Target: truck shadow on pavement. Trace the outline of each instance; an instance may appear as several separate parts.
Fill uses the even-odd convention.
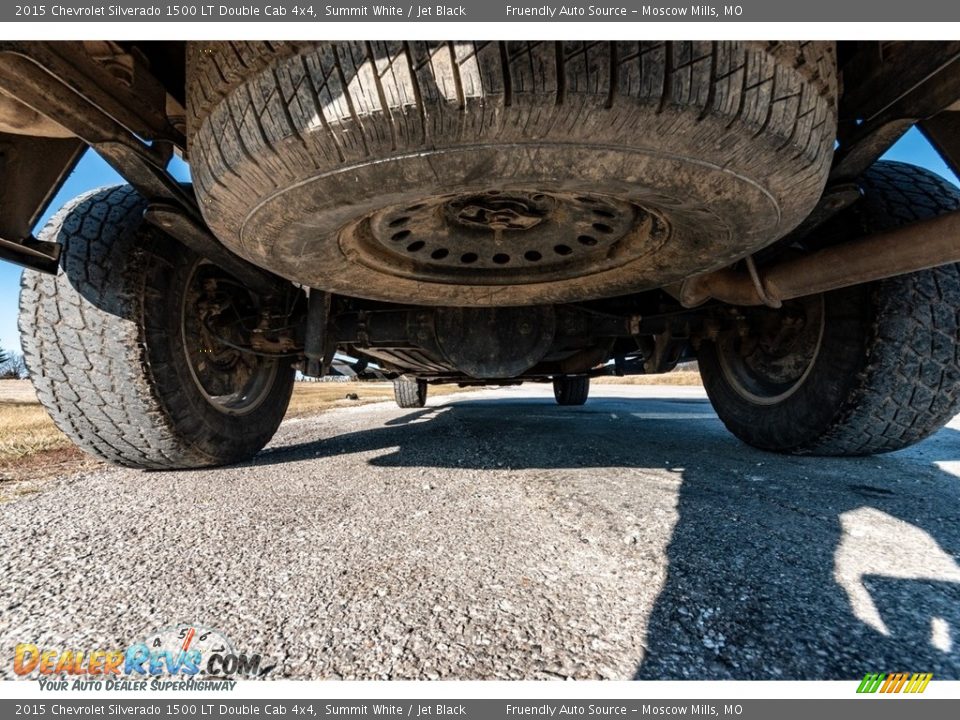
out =
[[[776,456],[749,448],[728,434],[704,399],[620,399],[597,397],[581,408],[562,408],[540,399],[462,400],[397,416],[379,428],[266,451],[253,464],[272,464],[346,453],[375,453],[367,461],[376,466],[575,471],[569,474],[548,473],[550,483],[578,477],[577,470],[639,468],[678,474],[677,518],[666,551],[666,580],[648,616],[645,647],[637,649],[636,679],[859,679],[866,672],[933,672],[935,678],[960,679],[960,479],[936,464],[960,459],[960,432],[948,428],[913,449],[871,458],[839,459]],[[642,497],[635,507],[624,509],[643,519]]]
[[[720,482],[717,472],[685,471],[678,501],[679,518],[668,547],[668,576],[650,616],[646,653],[635,678],[859,679],[867,672],[934,672],[940,679],[960,679],[960,503],[957,496],[958,478],[920,459],[901,455],[845,460],[794,458],[754,479]],[[944,429],[938,442],[960,449],[960,433]],[[754,461],[763,455],[742,449],[743,460]]]

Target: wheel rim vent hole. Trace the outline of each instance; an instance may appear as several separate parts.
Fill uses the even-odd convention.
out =
[[[428,248],[426,241],[412,239],[413,231],[407,226],[413,217],[409,214],[427,208],[427,203],[416,203],[405,208],[399,213],[387,221],[387,226],[392,232],[389,237],[394,242],[408,241],[404,248],[410,253],[417,253],[426,249],[432,261],[458,262],[463,265],[472,265],[481,261],[481,254],[473,251],[464,252],[458,256],[447,247]],[[552,249],[554,255],[566,258],[574,254],[576,247],[594,248],[601,244],[601,236],[611,235],[616,231],[610,221],[617,222],[618,213],[601,201],[589,196],[578,196],[574,200],[589,207],[583,208],[597,218],[597,222],[592,222],[587,230],[576,236],[575,242],[555,244]],[[528,249],[520,256],[514,257],[504,252],[498,252],[489,257],[489,262],[496,266],[505,266],[516,260],[521,260],[531,264],[543,261],[545,250]],[[484,192],[488,197],[502,195],[503,190],[491,189]],[[540,193],[532,196],[534,200],[541,200],[546,196]]]
[[[430,258],[437,261],[447,260],[451,254],[449,248],[441,247],[431,251]],[[466,252],[459,256],[459,263],[469,265],[480,261],[480,255],[475,252]],[[507,265],[513,260],[512,256],[506,253],[496,253],[490,258],[491,262],[497,265]],[[525,261],[532,263],[537,263],[543,260],[543,254],[536,250],[527,250],[522,256]],[[558,244],[553,249],[556,254],[562,256],[568,256],[575,251],[567,244]],[[586,246],[594,246],[598,244],[598,240],[591,236],[583,235],[577,238],[579,243]],[[411,252],[417,252],[423,249],[426,244],[422,241],[414,241],[408,245],[406,249]]]

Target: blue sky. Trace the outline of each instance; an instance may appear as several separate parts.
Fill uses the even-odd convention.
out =
[[[94,151],[87,151],[39,221],[35,230],[36,235],[51,216],[69,200],[91,189],[124,183],[123,179],[103,160]],[[21,267],[0,260],[0,346],[6,350],[20,352],[19,334],[17,326],[18,301]],[[185,164],[175,157],[170,166],[171,172],[180,180],[189,180],[189,170]]]
[[[93,151],[86,154],[54,200],[38,225],[37,231],[58,208],[77,195],[93,188],[121,183],[122,179]],[[17,312],[19,285],[21,269],[17,266],[0,260],[0,348],[20,352],[19,335],[17,329]],[[957,184],[957,178],[918,131],[912,129],[886,154],[886,158],[915,164],[930,169]],[[171,167],[174,175],[180,179],[188,179],[189,169],[176,158]]]

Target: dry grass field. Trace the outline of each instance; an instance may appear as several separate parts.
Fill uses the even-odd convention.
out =
[[[46,412],[38,403],[32,387],[28,381],[8,380],[0,380],[0,466],[25,456],[68,446],[70,442],[53,424]]]
[[[611,376],[595,378],[590,382],[602,384],[635,385],[667,385],[698,386],[702,384],[698,371],[684,370],[679,370],[673,372],[649,375],[633,375],[622,377]]]
[[[25,380],[0,380],[0,482],[50,476],[73,471],[80,466],[97,465],[96,461],[79,451],[65,435],[58,430],[37,400],[31,384]],[[385,382],[308,383],[302,382],[296,384],[287,417],[308,415],[339,407],[389,400],[393,398],[392,384]],[[463,391],[455,386],[431,386],[429,393],[433,396]],[[347,394],[355,394],[357,399],[348,399]]]
[[[289,406],[287,416],[292,417],[315,413],[337,407],[389,400],[393,400],[393,391],[392,384],[388,382],[325,382],[301,382],[296,384],[294,393]],[[453,385],[434,385],[429,387],[428,398],[466,390]],[[347,394],[357,394],[357,399],[346,399]]]
[[[74,447],[70,440],[57,429],[37,400],[29,380],[0,380],[0,482],[39,478],[72,472],[82,467],[95,466],[97,462]],[[325,411],[333,408],[391,400],[393,396],[392,386],[389,382],[301,383],[296,384],[287,417],[302,416]],[[685,370],[660,375],[594,378],[593,382],[600,384],[682,385],[700,385],[698,372]],[[430,386],[430,397],[465,391],[454,385]],[[356,399],[348,399],[348,394],[356,394]]]

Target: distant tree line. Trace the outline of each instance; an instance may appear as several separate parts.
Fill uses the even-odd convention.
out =
[[[0,346],[0,379],[19,379],[27,377],[27,371],[24,359],[22,354],[10,352]]]

